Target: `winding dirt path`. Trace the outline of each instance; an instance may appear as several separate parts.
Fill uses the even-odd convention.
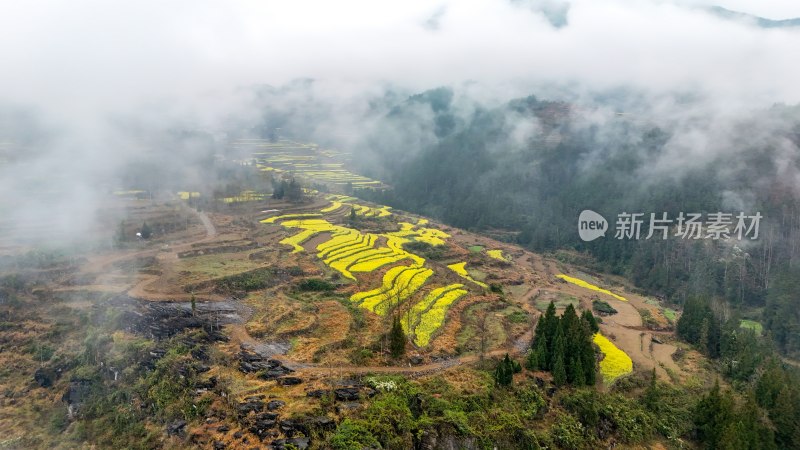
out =
[[[134,298],[151,301],[185,301],[190,298],[190,294],[186,293],[177,293],[161,292],[147,288],[160,279],[163,275],[140,274],[138,282],[127,291],[127,295]],[[190,249],[194,245],[211,241],[216,237],[217,231],[213,223],[206,213],[192,210],[204,226],[206,232],[205,236],[171,247],[169,252],[160,252],[157,250],[149,250],[158,252],[155,258],[160,262],[177,261],[179,252]],[[204,295],[195,297],[202,301],[221,301],[227,298],[217,295]]]

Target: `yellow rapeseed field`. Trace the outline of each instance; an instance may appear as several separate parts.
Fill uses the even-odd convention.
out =
[[[568,282],[576,285],[582,287],[602,293],[609,295],[619,300],[623,301],[627,301],[627,299],[608,290],[599,287],[578,278],[571,277],[564,274],[560,274],[556,276]]]

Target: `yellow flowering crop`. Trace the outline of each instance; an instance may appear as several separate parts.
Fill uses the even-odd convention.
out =
[[[321,217],[321,214],[311,213],[304,213],[300,214],[288,214],[271,217],[267,219],[262,220],[261,223],[274,223],[279,220],[305,218]]]
[[[622,376],[632,372],[633,368],[632,361],[628,355],[617,347],[610,341],[600,333],[596,333],[593,339],[594,343],[599,347],[604,356],[603,360],[599,364],[601,374],[606,385],[610,385],[613,381]]]
[[[177,194],[181,200],[188,200],[191,198],[199,198],[201,193],[197,192],[193,192],[181,191],[177,193]]]
[[[351,297],[351,301],[360,302],[360,306],[381,315],[385,315],[391,307],[395,306],[415,293],[434,272],[430,269],[414,266],[397,266],[392,268],[384,275],[381,287],[368,291],[355,293]]]
[[[431,245],[436,246],[445,244],[444,239],[451,237],[448,233],[437,229],[421,227],[415,229],[416,225],[406,222],[400,222],[401,229],[395,232],[387,233],[387,235],[398,237],[411,238],[417,241],[425,242]]]
[[[446,266],[455,272],[460,276],[482,287],[486,288],[488,287],[485,283],[475,280],[467,271],[465,267],[467,262],[462,262],[460,263],[456,263]]]
[[[336,210],[342,207],[342,203],[338,201],[332,201],[332,203],[330,206],[320,210],[320,212],[325,213],[331,212]]]
[[[504,256],[502,250],[496,249],[498,250],[488,250],[486,254],[492,258],[503,261],[508,261],[508,258]]]
[[[468,292],[463,289],[464,284],[453,284],[446,286],[431,290],[427,296],[421,301],[415,304],[409,312],[409,317],[401,322],[404,330],[408,335],[413,329],[415,336],[414,342],[421,347],[428,345],[431,337],[435,332],[443,323],[447,308],[456,300]]]
[[[382,255],[363,258],[348,268],[351,272],[371,272],[380,268],[388,264],[391,264],[408,258],[407,255],[394,253],[394,254],[386,256]]]
[[[417,346],[422,347],[426,346],[430,341],[432,336],[442,325],[450,305],[468,292],[462,289],[452,289],[440,295],[430,309],[422,314],[414,330],[415,338],[414,340]]]
[[[602,293],[607,294],[619,300],[623,301],[627,301],[627,299],[608,290],[599,287],[580,279],[568,276],[564,274],[560,274],[556,276],[568,282],[576,285],[582,287]]]
[[[280,241],[281,244],[291,245],[294,248],[293,253],[302,252],[304,249],[300,244],[313,236],[319,232],[315,230],[308,229],[294,235],[286,238]]]
[[[372,247],[375,244],[376,236],[372,234],[365,234],[363,240],[352,245],[344,246],[329,252],[326,254],[324,261],[327,264],[335,260],[345,257]]]
[[[318,257],[322,257],[329,251],[341,246],[352,244],[360,239],[363,239],[363,235],[355,230],[349,230],[352,232],[346,233],[337,233],[332,238],[327,241],[322,243],[317,246],[318,253]]]
[[[264,199],[266,195],[253,191],[242,191],[238,196],[228,197],[223,198],[223,203],[233,203],[255,201],[259,201]]]

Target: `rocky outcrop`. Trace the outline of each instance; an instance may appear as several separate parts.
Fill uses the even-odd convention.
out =
[[[92,381],[87,379],[72,379],[66,391],[62,396],[62,401],[67,403],[68,411],[68,417],[73,420],[78,414],[83,403],[90,394],[92,389]]]

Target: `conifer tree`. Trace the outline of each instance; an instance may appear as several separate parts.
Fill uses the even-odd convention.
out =
[[[405,352],[406,340],[399,317],[395,315],[390,333],[390,351],[392,358],[396,359],[402,356]]]
[[[599,332],[599,326],[596,319],[590,310],[586,309],[582,315],[582,320],[585,321],[589,328],[592,333],[596,333]]]

